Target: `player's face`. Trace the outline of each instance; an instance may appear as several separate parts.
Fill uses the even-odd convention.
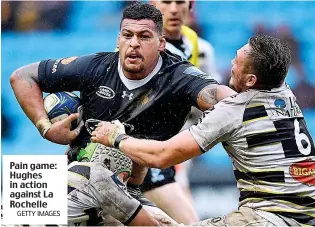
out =
[[[180,35],[182,25],[184,24],[187,17],[189,13],[189,0],[179,1],[165,1],[159,0],[161,1],[157,1],[151,2],[162,12],[163,16],[163,20],[164,32],[166,36],[170,35],[174,35],[175,36]]]
[[[157,32],[154,22],[151,20],[140,20],[124,19],[121,26],[121,30],[119,35],[118,42],[119,51],[120,59],[124,72],[128,74],[139,74],[137,75],[133,75],[142,78],[148,75],[155,67],[159,57],[159,52],[165,50],[165,41],[164,37]]]
[[[230,86],[236,88],[234,89],[238,92],[244,91],[249,88],[246,84],[248,77],[251,74],[248,74],[249,61],[248,54],[249,48],[250,48],[248,44],[246,44],[240,49],[236,52],[236,55],[232,61],[231,77],[229,83]]]

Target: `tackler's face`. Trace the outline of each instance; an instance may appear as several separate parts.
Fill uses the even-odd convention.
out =
[[[236,56],[234,58],[231,62],[232,64],[231,73],[231,77],[229,83],[230,86],[234,88],[237,92],[241,92],[247,90],[245,89],[251,88],[248,86],[248,82],[251,78],[252,74],[249,74],[250,64],[250,58],[248,54],[250,48],[249,44],[246,44],[236,52]]]
[[[120,59],[124,71],[132,74],[133,73],[137,74],[141,73],[148,74],[152,71],[159,57],[159,53],[165,49],[165,40],[163,36],[157,32],[156,26],[152,20],[145,19],[141,20],[124,19],[122,22],[121,27],[120,33],[118,39],[118,43]]]

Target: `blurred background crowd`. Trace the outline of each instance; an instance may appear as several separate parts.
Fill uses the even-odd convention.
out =
[[[34,62],[46,59],[84,55],[97,52],[114,50],[118,33],[122,9],[132,2],[115,1],[99,2],[77,1],[44,1],[40,2],[24,1],[1,1],[2,60],[1,75],[1,110],[2,154],[63,154],[66,148],[42,139],[36,129],[22,111],[15,98],[9,83],[9,77],[16,68]],[[284,39],[290,44],[293,52],[292,65],[287,78],[288,83],[294,92],[308,124],[311,135],[315,138],[315,2],[298,1],[292,2],[255,1],[251,2],[239,1],[230,2],[224,1],[209,2],[205,1],[196,1],[191,17],[187,19],[187,24],[197,32],[199,36],[210,42],[214,48],[216,66],[220,76],[219,81],[223,84],[227,84],[230,76],[231,61],[239,48],[247,42],[248,38],[254,34],[264,33]],[[212,216],[222,215],[237,208],[238,197],[231,165],[229,160],[221,145],[218,145],[209,152],[194,160],[189,174],[195,207],[201,219]]]

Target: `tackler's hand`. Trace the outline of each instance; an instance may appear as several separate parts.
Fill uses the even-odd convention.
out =
[[[109,122],[103,121],[97,125],[96,129],[92,132],[91,142],[95,142],[100,143],[107,146],[114,147],[118,148],[119,144],[120,141],[122,137],[126,136],[125,128],[123,124],[118,120],[114,120],[116,121]]]

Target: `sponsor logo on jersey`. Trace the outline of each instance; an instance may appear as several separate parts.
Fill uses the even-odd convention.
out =
[[[161,181],[163,181],[165,178],[166,177],[162,174],[160,173],[163,172],[159,169],[153,168],[151,168],[151,181],[154,183]]]
[[[300,182],[309,186],[314,186],[315,184],[315,161],[309,160],[305,160],[307,161],[298,162],[291,165],[289,169],[290,174],[295,180]]]
[[[150,90],[143,95],[141,96],[140,101],[141,105],[145,105],[149,102],[154,98],[153,91],[151,88]]]
[[[52,69],[52,74],[56,72],[57,70],[58,65],[61,60],[62,59],[57,59],[54,63]]]
[[[296,102],[296,98],[294,97],[289,97],[287,101],[287,103],[282,99],[276,99],[274,102],[275,105],[278,109],[275,110],[275,114],[278,116],[297,117],[302,117],[302,113],[299,107]]]
[[[70,63],[76,59],[77,59],[77,56],[73,56],[75,57],[71,57],[63,59],[61,62],[63,65],[66,65]]]
[[[123,91],[123,95],[120,97],[124,98],[128,98],[130,100],[134,99],[133,98],[133,93],[125,91]]]
[[[274,102],[275,106],[279,108],[285,108],[286,106],[286,104],[284,100],[282,99],[276,99]]]
[[[111,88],[104,86],[100,86],[97,92],[96,93],[98,96],[106,99],[110,99],[114,98],[115,94],[115,93]]]

